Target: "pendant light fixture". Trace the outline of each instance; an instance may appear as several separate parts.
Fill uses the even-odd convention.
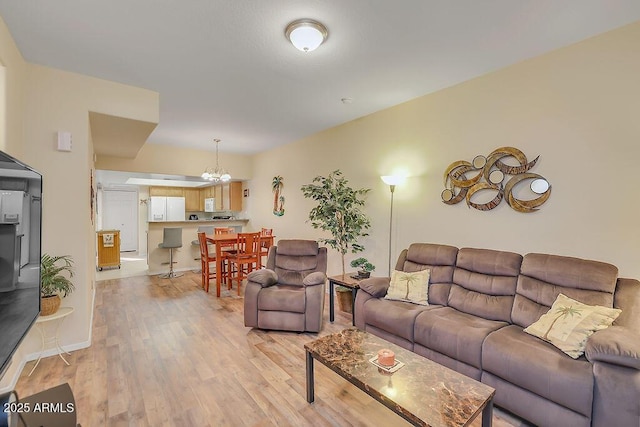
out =
[[[328,37],[328,32],[325,26],[319,22],[309,19],[300,19],[290,23],[286,28],[285,33],[286,38],[298,49],[304,52],[311,52],[320,46]]]
[[[230,174],[225,171],[224,169],[219,167],[219,159],[218,146],[221,139],[213,139],[216,144],[216,164],[215,169],[208,168],[202,173],[201,177],[204,179],[215,182],[230,182],[231,178]]]

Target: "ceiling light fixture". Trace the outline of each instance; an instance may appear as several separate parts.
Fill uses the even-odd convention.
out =
[[[201,177],[204,179],[215,182],[228,182],[231,180],[231,176],[223,169],[219,167],[219,161],[218,146],[221,139],[213,139],[216,144],[216,164],[215,169],[208,168],[202,173]]]
[[[286,38],[298,49],[304,52],[309,52],[314,50],[320,46],[327,38],[328,34],[327,28],[322,24],[314,20],[308,19],[300,19],[290,23],[286,28],[285,33]]]

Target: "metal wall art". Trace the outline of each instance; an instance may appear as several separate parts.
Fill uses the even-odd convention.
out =
[[[476,156],[472,162],[462,160],[451,163],[444,173],[444,189],[441,194],[443,202],[450,205],[456,204],[464,200],[468,206],[479,210],[488,211],[498,206],[504,197],[510,207],[519,212],[527,213],[537,211],[540,206],[547,201],[551,193],[551,186],[545,178],[535,173],[528,172],[537,164],[539,156],[529,162],[523,152],[513,147],[501,147],[490,153],[487,157],[480,155]],[[529,187],[535,198],[527,200],[523,200],[513,195],[519,183],[530,182]],[[487,203],[477,203],[471,200],[476,193],[494,191],[496,196]],[[513,166],[504,162],[509,158],[513,158],[519,165]],[[519,196],[521,191],[517,191]]]
[[[274,176],[272,183],[272,190],[274,194],[273,211],[274,216],[283,216],[285,212],[284,206],[285,198],[281,193],[284,185],[282,176]]]

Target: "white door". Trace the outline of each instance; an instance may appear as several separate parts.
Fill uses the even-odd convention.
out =
[[[120,230],[121,251],[138,251],[138,209],[137,198],[137,191],[111,190],[104,189],[103,194],[103,205],[102,222],[104,231],[112,229]]]

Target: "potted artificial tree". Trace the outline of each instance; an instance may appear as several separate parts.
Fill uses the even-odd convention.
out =
[[[332,237],[328,239],[319,239],[326,244],[340,253],[342,258],[342,274],[345,275],[345,255],[349,252],[355,253],[363,251],[364,247],[357,243],[358,239],[368,235],[367,231],[370,227],[370,221],[367,215],[363,212],[362,208],[365,204],[364,197],[371,189],[354,189],[348,186],[348,182],[342,175],[341,171],[337,170],[332,172],[326,177],[316,176],[311,184],[303,185],[301,189],[304,197],[312,199],[317,202],[317,206],[312,209],[309,214],[309,219],[313,228],[328,231]]]
[[[54,256],[43,254],[41,258],[41,315],[44,316],[54,314],[58,309],[61,303],[60,294],[64,298],[75,289],[73,284],[70,279],[74,276],[72,257],[68,255]]]
[[[354,260],[350,262],[351,267],[358,268],[357,277],[353,277],[355,278],[362,279],[370,277],[371,272],[375,270],[375,266],[365,258],[361,257]]]

